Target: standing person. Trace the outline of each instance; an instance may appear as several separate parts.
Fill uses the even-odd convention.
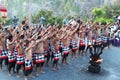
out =
[[[24,70],[24,64],[25,66],[24,62],[25,64],[24,60],[25,58],[24,51],[24,47],[23,42],[24,41],[20,40],[17,45],[16,48],[17,46],[17,51],[18,53],[16,57],[16,77],[19,78],[20,76],[19,75],[19,71],[21,68],[22,66],[23,68],[23,72]]]
[[[87,55],[88,48],[89,50],[92,45],[92,31],[91,29],[88,33],[87,43],[87,47],[85,52]]]
[[[79,47],[79,52],[78,56],[80,56],[80,53],[83,57],[84,56],[85,44],[84,32],[82,32],[84,31],[80,32],[80,36]],[[81,53],[81,51],[82,51],[82,52]]]
[[[99,52],[99,51],[102,46],[102,40],[101,36],[98,36],[96,39],[96,46],[97,48],[96,53]]]
[[[36,55],[37,53],[36,60],[36,76],[38,76],[39,66],[40,68],[40,73],[44,73],[43,69],[44,61],[45,63],[44,56],[44,52],[43,43],[44,39],[42,38],[41,40],[39,36],[37,41],[36,39]]]
[[[2,62],[5,61],[6,68],[8,69],[8,56],[6,55],[8,55],[7,51],[6,40],[6,36],[4,32],[2,31],[0,31],[0,67],[2,71]]]
[[[102,36],[102,40],[103,50],[106,46],[107,48],[108,43],[108,39],[107,34],[108,36],[108,31],[106,27],[104,30],[104,32]]]
[[[77,43],[74,39],[72,42],[72,54],[73,52],[75,59],[77,57],[76,54],[77,49],[78,51]]]
[[[69,36],[65,35],[66,36],[62,38],[63,46],[62,50],[63,48],[62,52],[63,50],[62,55],[63,55],[62,58],[62,65],[63,67],[66,63],[68,65],[67,59],[70,51],[68,50],[70,50],[69,47]]]
[[[49,49],[50,43],[48,46],[48,40],[46,38],[43,42],[44,46],[43,44],[44,51],[44,54],[47,59],[46,64],[46,66],[49,66],[48,61],[49,63],[50,56]]]
[[[49,67],[49,63],[51,50],[51,39],[50,38],[46,39],[48,40],[48,46],[49,48],[48,49],[44,49],[45,57],[47,58],[46,62],[46,66]]]
[[[30,40],[32,41],[30,42],[28,47],[26,49],[26,54],[25,61],[25,65],[24,76],[25,74],[24,80],[28,80],[27,77],[29,74],[31,78],[33,77],[32,74],[33,63],[32,62],[32,50],[35,46],[35,41],[34,40]]]
[[[77,57],[76,54],[77,49],[78,51],[77,43],[78,39],[78,35],[77,31],[79,26],[76,25],[72,27],[72,31],[73,30],[70,35],[72,38],[72,58],[76,58]]]
[[[96,40],[95,38],[96,42],[96,53],[98,53],[102,45],[102,40],[101,33],[101,29],[100,25],[96,25],[96,30],[95,35],[96,33]]]
[[[52,70],[56,70],[59,69],[58,64],[58,62],[60,58],[59,45],[59,39],[56,33],[54,36],[53,46],[54,45],[53,58],[54,59],[53,62],[52,66]]]
[[[11,76],[11,70],[13,67],[13,71],[15,74],[15,67],[16,59],[14,51],[14,43],[13,45],[14,41],[15,43],[16,37],[14,39],[12,35],[11,34],[8,38],[9,42],[8,43],[8,66],[9,76]]]

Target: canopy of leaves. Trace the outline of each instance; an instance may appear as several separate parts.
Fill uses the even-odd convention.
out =
[[[12,18],[6,18],[5,23],[5,25],[9,25],[12,24]],[[0,21],[0,23],[4,23],[4,20],[1,16]]]
[[[37,24],[35,23],[39,24],[40,22],[40,17],[43,16],[45,17],[45,22],[47,23],[51,23],[49,24],[54,25],[54,23],[59,23],[60,27],[62,24],[63,17],[61,16],[53,16],[53,12],[51,11],[44,10],[40,10],[39,12],[33,15],[32,16],[32,23],[33,23]]]
[[[104,6],[104,8],[103,8],[106,13],[106,17],[109,18],[113,18],[111,17],[120,15],[120,0],[117,0],[119,1],[114,4],[108,7],[109,6]]]
[[[93,21],[96,22],[100,22],[102,26],[103,25],[107,23],[110,23],[114,21],[113,19],[109,19],[101,17],[102,18],[97,18]]]
[[[101,8],[95,8],[92,10],[93,16],[101,18],[99,17],[105,17],[106,16],[106,12]]]
[[[113,16],[114,17],[115,16],[119,16],[120,14],[120,0],[116,0],[116,3],[113,4],[109,6],[106,5],[102,8],[94,8],[92,11],[92,13],[94,17],[94,21],[96,22],[100,22],[104,24],[106,22],[113,22],[114,20]]]

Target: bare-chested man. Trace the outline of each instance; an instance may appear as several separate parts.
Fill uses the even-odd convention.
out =
[[[49,66],[49,63],[48,63],[50,59],[50,54],[49,49],[50,45],[48,45],[48,40],[47,39],[43,41],[44,46],[43,46],[46,59],[47,58],[46,62],[46,66]]]
[[[75,25],[77,26],[72,26],[72,30],[74,31],[70,32],[73,34],[69,35],[72,37],[72,58],[76,58],[77,57],[76,54],[77,49],[78,51],[77,43],[78,39],[78,35],[77,31],[79,26]]]
[[[85,44],[85,39],[84,35],[85,37],[84,33],[84,29],[86,28],[82,27],[80,31],[80,35],[79,48],[79,52],[78,56],[80,56],[80,53],[83,57],[84,56]]]
[[[91,45],[92,47],[92,30],[89,30],[87,40],[87,47],[85,52],[87,55],[88,48],[89,50]]]
[[[11,76],[11,70],[13,67],[13,72],[15,72],[15,68],[16,58],[14,51],[14,43],[13,45],[14,41],[15,43],[16,37],[14,39],[12,35],[11,34],[8,38],[8,59],[9,65],[8,63],[9,76]]]
[[[54,46],[53,56],[54,62],[53,60],[52,70],[56,70],[59,69],[58,64],[58,62],[60,58],[59,45],[59,39],[57,35],[58,34],[54,34],[53,44]]]
[[[33,68],[32,59],[32,50],[35,46],[35,41],[34,40],[30,40],[32,41],[30,42],[28,48],[27,46],[26,51],[25,64],[25,68],[24,73],[25,77],[24,80],[27,80],[27,76],[30,75],[32,78],[32,66]]]
[[[104,31],[102,37],[102,42],[103,48],[107,47],[108,43],[108,30],[106,26],[104,29]]]
[[[5,33],[1,30],[0,33],[0,67],[2,71],[2,63],[4,59],[5,61],[6,68],[8,68],[8,58],[7,53],[8,55],[7,51],[6,42],[6,37]]]
[[[40,67],[40,73],[44,73],[43,69],[44,61],[45,63],[44,56],[44,44],[43,46],[44,42],[44,39],[42,38],[41,37],[40,35],[36,41],[36,55],[37,53],[36,60],[36,76],[38,76],[38,72]]]
[[[63,67],[66,63],[68,65],[67,59],[70,51],[69,46],[69,35],[67,34],[68,35],[64,34],[64,37],[61,39],[63,43],[62,56],[62,65]]]
[[[25,59],[24,52],[24,42],[23,44],[24,40],[23,39],[20,39],[17,43],[16,48],[17,46],[17,51],[18,53],[16,57],[16,74],[17,76],[15,77],[19,78],[20,76],[19,75],[19,71],[21,68],[22,66],[23,68],[23,72],[24,70],[24,64],[25,66],[24,61],[24,57]],[[20,37],[22,38],[22,36]]]

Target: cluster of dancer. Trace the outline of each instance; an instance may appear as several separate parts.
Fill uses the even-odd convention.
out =
[[[108,38],[108,25],[104,25],[104,27],[97,23],[90,22],[86,24],[79,22],[74,25],[71,24],[67,25],[63,24],[61,28],[59,30],[58,26],[60,26],[56,24],[52,26],[50,25],[45,25],[46,29],[44,29],[40,26],[29,26],[23,21],[20,26],[14,29],[13,27],[9,27],[7,33],[3,30],[1,28],[0,33],[0,70],[2,70],[3,63],[4,61],[10,77],[13,74],[11,73],[15,73],[17,78],[21,77],[19,75],[20,70],[24,70],[23,71],[25,78],[23,79],[27,80],[27,76],[30,75],[31,78],[32,76],[32,72],[35,71],[35,75],[38,76],[39,76],[39,72],[42,73],[44,73],[44,63],[46,66],[50,66],[51,63],[52,65],[52,70],[54,71],[59,69],[58,63],[62,62],[61,63],[62,66],[68,65],[68,58],[72,58],[73,59],[79,57],[83,57],[81,56],[87,55],[88,50],[92,47],[96,53],[99,52],[99,49],[103,50],[106,46],[110,47],[110,39],[112,38]],[[104,30],[102,31],[104,32],[101,32],[102,27]],[[67,57],[70,55],[71,55],[71,57]],[[61,58],[61,62],[60,60]]]

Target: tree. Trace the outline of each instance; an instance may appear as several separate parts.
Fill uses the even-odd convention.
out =
[[[55,22],[59,23],[59,27],[61,27],[63,18],[62,16],[55,16],[57,17],[53,16],[53,12],[51,11],[44,10],[40,10],[39,12],[33,15],[32,16],[32,23],[40,23],[40,17],[43,15],[45,17],[46,21],[46,23],[51,23],[49,24],[54,25],[54,23],[57,23]]]
[[[120,15],[120,6],[119,2],[120,0],[116,0],[118,1],[116,3],[111,5],[112,6],[104,6],[104,8],[102,9],[104,9],[106,13],[106,17],[109,18],[113,18],[113,16],[117,16]]]
[[[94,8],[92,11],[94,17],[97,18],[95,17],[99,18],[104,17],[106,16],[106,12],[101,8]]]
[[[94,18],[94,22],[101,22],[102,25],[103,23],[103,25],[107,23],[113,22],[113,18],[112,19],[113,16],[110,14],[112,13],[109,14],[110,11],[105,10],[105,9],[109,8],[107,6],[104,10],[104,8],[94,8],[92,11]],[[108,15],[111,16],[112,16],[111,18],[110,16],[109,18]]]

